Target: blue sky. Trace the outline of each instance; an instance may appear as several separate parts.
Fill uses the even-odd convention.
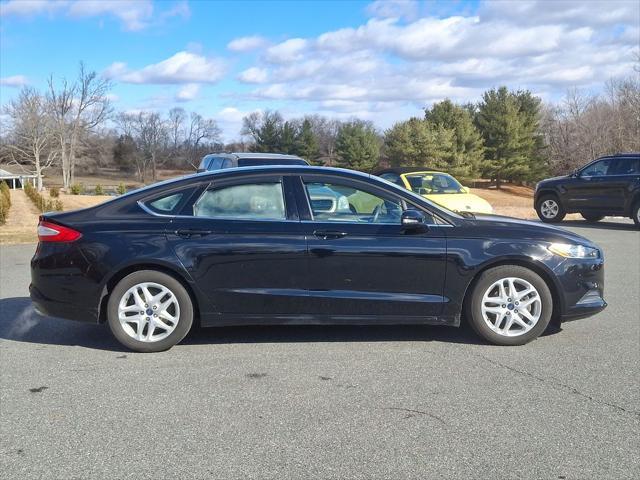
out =
[[[228,141],[237,137],[242,116],[252,111],[278,108],[287,116],[317,113],[342,118],[357,116],[374,121],[382,130],[394,122],[420,113],[421,109],[438,100],[476,101],[485,89],[504,84],[512,88],[528,88],[549,101],[559,99],[568,88],[576,87],[598,92],[609,78],[631,75],[640,40],[640,7],[636,1],[456,1],[444,2],[396,1],[259,2],[116,0],[4,0],[0,2],[0,102],[5,103],[15,96],[23,84],[44,89],[48,76],[73,78],[80,61],[113,81],[112,99],[114,108],[125,111],[151,110],[165,112],[176,105],[218,120]]]

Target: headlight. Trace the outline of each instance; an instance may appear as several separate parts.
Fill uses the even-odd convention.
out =
[[[599,251],[598,249],[581,245],[556,243],[553,243],[546,248],[553,253],[568,258],[599,258]]]

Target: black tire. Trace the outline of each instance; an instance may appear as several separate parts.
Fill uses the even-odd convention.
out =
[[[581,213],[581,215],[586,221],[591,222],[597,222],[601,220],[606,216],[602,215],[586,213]]]
[[[465,317],[475,332],[484,339],[496,345],[512,346],[525,344],[535,339],[545,331],[551,319],[553,312],[553,298],[546,282],[536,273],[525,267],[513,265],[506,265],[492,268],[482,273],[473,286],[465,302]],[[487,325],[482,315],[482,300],[485,293],[493,284],[503,278],[513,277],[525,280],[535,287],[540,297],[541,303],[541,312],[537,323],[527,332],[517,336],[508,336],[497,333]]]
[[[566,212],[557,196],[549,194],[541,196],[536,203],[535,208],[539,218],[546,223],[554,223],[562,221],[566,215]],[[552,217],[544,207],[545,202],[550,202],[554,203],[557,207],[557,213],[554,215]]]
[[[633,219],[636,226],[636,227],[640,229],[640,201],[639,199],[634,205],[631,210],[632,216]]]
[[[111,293],[107,305],[107,320],[112,333],[121,344],[134,351],[146,353],[164,351],[169,349],[181,341],[189,332],[193,323],[193,304],[190,296],[181,283],[173,277],[162,272],[151,270],[142,270],[130,274],[123,278],[116,286]],[[135,339],[125,331],[118,318],[118,307],[123,296],[131,287],[144,282],[152,282],[168,288],[176,298],[180,311],[177,324],[169,336],[158,341],[146,342]]]

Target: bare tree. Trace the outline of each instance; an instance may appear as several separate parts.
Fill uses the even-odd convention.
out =
[[[186,141],[187,145],[187,160],[194,169],[197,169],[199,149],[203,141],[207,141],[211,143],[219,142],[221,135],[221,130],[218,126],[216,121],[212,119],[205,119],[199,114],[192,112],[190,116],[190,121],[188,133]]]
[[[107,80],[97,76],[96,72],[87,72],[81,62],[78,77],[74,82],[70,83],[65,79],[61,80],[61,85],[57,86],[51,76],[48,83],[49,87],[47,99],[49,113],[54,122],[62,166],[63,182],[63,187],[68,189],[75,179],[75,169],[78,152],[84,136],[100,125],[108,116],[111,110],[107,96],[112,84]]]
[[[32,166],[31,173],[35,174],[37,179],[37,187],[39,191],[43,188],[42,180],[44,170],[52,166],[56,160],[58,152],[54,147],[55,139],[51,121],[46,114],[46,102],[42,95],[32,88],[24,87],[16,99],[12,101],[4,108],[4,112],[10,119],[9,137],[4,146],[8,151],[9,156],[16,163],[22,165],[27,164]]]
[[[176,155],[185,138],[185,129],[184,124],[187,119],[187,113],[183,108],[175,107],[169,111],[168,117],[170,141],[174,155],[175,153]]]
[[[137,118],[136,128],[140,144],[146,157],[147,157],[151,165],[152,171],[152,180],[157,182],[157,171],[161,158],[162,153],[166,151],[169,138],[169,129],[167,123],[162,119],[158,113],[140,113]]]

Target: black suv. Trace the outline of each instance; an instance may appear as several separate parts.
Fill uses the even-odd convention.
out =
[[[567,176],[557,177],[544,180],[537,184],[535,193],[534,206],[540,219],[544,222],[559,222],[569,213],[580,213],[587,221],[596,222],[608,215],[631,217],[640,228],[640,153],[624,153],[599,158]]]
[[[223,153],[209,154],[203,157],[197,171],[199,172],[210,171],[229,168],[258,166],[269,165],[284,165],[288,166],[295,165],[308,165],[308,162],[297,156],[293,155],[266,153],[257,153],[243,152],[241,153]]]

